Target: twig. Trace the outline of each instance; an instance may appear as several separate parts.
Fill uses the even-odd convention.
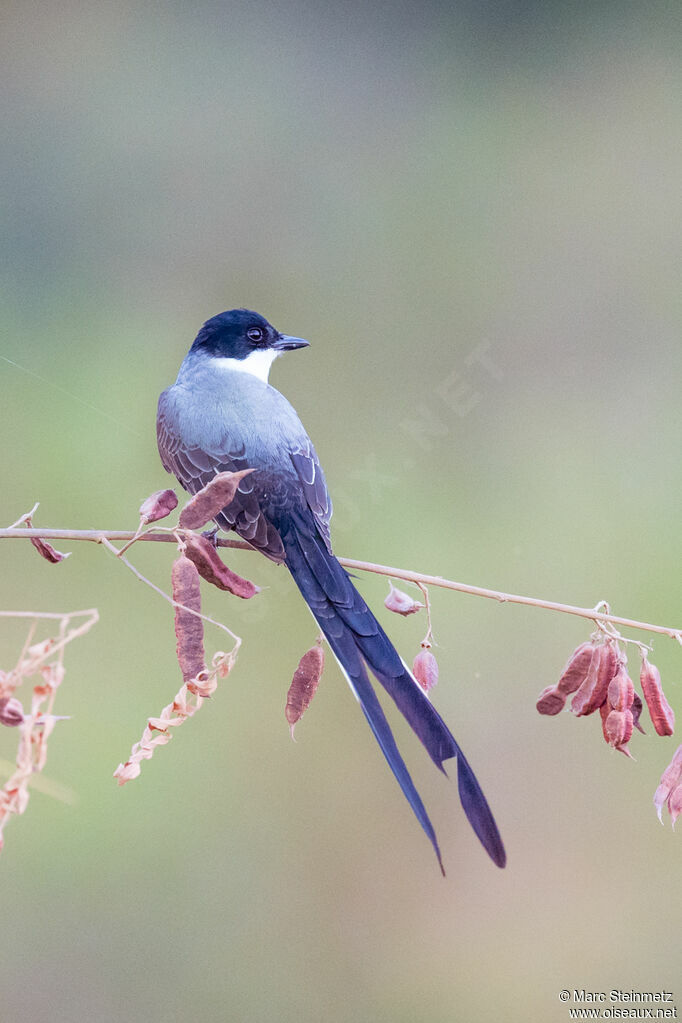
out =
[[[151,758],[156,748],[169,742],[173,734],[170,729],[181,725],[201,708],[205,699],[216,690],[218,677],[227,675],[235,663],[242,640],[225,625],[176,600],[144,576],[122,553],[131,543],[118,550],[106,536],[100,536],[99,542],[118,558],[139,580],[149,586],[174,607],[179,608],[225,631],[234,641],[234,647],[227,653],[220,651],[214,656],[211,670],[202,672],[200,685],[198,679],[184,683],[172,701],[164,708],[159,717],[149,717],[140,740],[133,745],[129,758],[118,766],[113,775],[121,786],[140,775],[142,762]],[[129,541],[145,538],[139,532]],[[177,543],[178,536],[168,537]]]
[[[87,632],[98,620],[96,608],[80,612],[55,613],[1,611],[0,615],[4,620],[11,617],[32,620],[16,666],[8,673],[0,672],[0,696],[5,707],[14,702],[18,720],[10,721],[18,730],[18,750],[15,765],[10,767],[8,779],[0,789],[0,851],[3,845],[3,831],[11,815],[24,813],[29,800],[29,785],[44,768],[47,754],[47,743],[56,722],[62,719],[54,715],[53,710],[56,692],[64,677],[63,648],[71,641]],[[20,702],[14,695],[16,690],[28,677],[39,675],[39,681],[33,687],[30,710],[25,714]],[[40,620],[59,621],[58,635],[33,644],[36,623]],[[86,618],[79,626],[71,627],[72,618]],[[49,782],[43,786],[44,791],[51,791]],[[53,794],[59,790],[59,786],[52,785]]]
[[[191,608],[174,601],[172,597],[137,570],[106,537],[101,537],[100,542],[109,550],[142,582],[149,586],[174,607],[179,607],[228,633],[235,642],[235,656],[242,642],[241,638],[234,633],[225,625]]]
[[[163,532],[159,529],[143,533],[138,535],[137,531],[125,530],[83,530],[40,528],[18,528],[10,527],[0,529],[0,539],[19,539],[36,538],[81,541],[87,541],[101,544],[105,540],[116,542],[134,540],[138,542],[144,541],[177,543],[173,528]],[[222,538],[216,538],[217,546],[254,551],[254,547],[247,542]]]
[[[495,600],[502,603],[512,603],[540,608],[581,617],[590,620],[668,636],[682,645],[682,628],[665,627],[619,616],[596,610],[604,602],[599,602],[595,608],[587,608],[475,586],[422,573],[369,562],[340,557],[339,561],[346,568],[397,578],[426,586],[434,586]],[[38,528],[9,528],[0,530],[0,539],[36,538],[95,542],[107,546],[106,541],[127,541],[136,537],[137,531],[77,530]],[[137,537],[136,542],[152,541],[177,543],[172,533],[148,532]],[[252,546],[244,541],[216,538],[217,546],[245,550],[255,550]],[[136,571],[130,564],[131,571]]]
[[[423,595],[425,603],[425,607],[427,618],[427,632],[422,643],[422,645],[429,647],[435,642],[433,635],[432,626],[431,607],[428,589],[423,582],[418,582],[417,584]]]
[[[33,507],[30,511],[25,513],[8,528],[11,530],[16,528],[25,522],[30,520],[37,510],[39,506],[39,502],[36,502]]]
[[[75,790],[41,774],[33,773],[30,784],[32,790],[43,794],[66,804],[74,805],[78,802],[79,796]],[[0,757],[0,777],[8,777],[14,773],[17,765]]]

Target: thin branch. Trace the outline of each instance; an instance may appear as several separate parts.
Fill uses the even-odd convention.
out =
[[[512,603],[541,608],[584,618],[589,620],[668,636],[682,645],[682,628],[667,627],[631,619],[597,610],[603,602],[598,603],[595,608],[587,608],[470,585],[418,572],[362,561],[340,557],[339,561],[346,568],[397,578],[426,586],[434,586],[495,600],[502,603]],[[62,540],[87,541],[107,545],[107,541],[127,541],[136,537],[136,531],[78,530],[38,528],[10,528],[0,530],[0,539],[15,539],[37,537]],[[164,532],[147,532],[137,537],[136,541],[177,542],[173,534]],[[254,550],[247,542],[219,538],[217,542],[218,546],[235,549]]]
[[[117,557],[139,580],[147,585],[174,607],[180,608],[226,632],[235,642],[235,655],[243,641],[225,625],[204,614],[177,602],[168,594],[141,573],[110,543],[108,538],[101,536],[101,543]]]
[[[70,630],[52,645],[41,659],[42,661],[63,649],[72,640],[79,637],[89,631],[89,629],[99,621],[99,611],[95,608],[80,611],[59,613],[55,612],[40,612],[6,611],[0,610],[0,617],[15,618],[46,619],[56,619],[62,622],[73,618],[86,617],[87,619],[83,624]]]
[[[682,629],[662,626],[630,619],[599,611],[594,608],[586,608],[484,588],[412,571],[339,557],[340,563],[347,568],[389,576],[429,586],[435,586],[495,600],[502,603],[513,603],[542,608],[581,617],[596,622],[602,622],[665,635],[676,640],[682,645]],[[602,606],[603,601],[596,606]]]
[[[79,796],[75,790],[41,774],[33,773],[31,777],[30,786],[33,791],[39,792],[66,804],[74,805],[78,802]],[[17,765],[0,757],[0,777],[8,777],[14,773]]]
[[[15,522],[8,528],[11,530],[16,529],[17,527],[30,520],[37,510],[39,506],[39,502],[36,502],[33,507],[29,512],[25,513]]]
[[[81,541],[88,541],[100,544],[107,540],[116,542],[134,540],[138,542],[148,541],[177,543],[173,529],[163,533],[161,530],[148,532],[137,535],[137,531],[125,530],[82,530],[39,528],[10,528],[0,529],[0,539],[7,539],[36,538]],[[255,549],[248,542],[221,538],[216,538],[217,546],[254,551]]]

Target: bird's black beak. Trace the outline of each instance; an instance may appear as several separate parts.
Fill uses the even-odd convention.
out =
[[[302,338],[280,334],[278,338],[272,346],[276,351],[288,351],[298,349],[304,347],[309,346],[310,342]]]

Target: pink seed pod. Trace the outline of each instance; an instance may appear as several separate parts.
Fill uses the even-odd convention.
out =
[[[193,562],[202,578],[223,591],[227,591],[243,599],[249,599],[260,591],[259,587],[235,573],[223,562],[214,546],[206,537],[189,533],[183,539],[185,555]]]
[[[60,562],[69,557],[71,552],[67,553],[61,553],[45,540],[39,537],[33,537],[29,539],[33,546],[44,559],[50,563],[55,564]],[[33,524],[30,516],[28,516],[23,520],[28,528],[32,528]]]
[[[154,493],[145,500],[140,507],[139,512],[141,521],[145,524],[157,521],[169,515],[178,506],[178,499],[174,490],[170,489],[165,489]]]
[[[385,607],[389,610],[403,616],[407,616],[416,613],[426,605],[414,599],[408,594],[393,586],[389,579],[390,591],[384,602]]]
[[[34,547],[44,559],[53,564],[59,563],[69,557],[71,552],[63,553],[56,550],[52,545],[42,538],[36,537],[31,537],[31,543]]]
[[[580,686],[574,694],[571,703],[571,710],[577,717],[594,712],[603,702],[603,697],[598,703],[595,698],[595,694],[600,676],[600,666],[602,654],[605,649],[603,645],[593,644],[590,661],[586,676]]]
[[[588,641],[577,647],[571,655],[556,686],[557,691],[565,696],[570,695],[575,692],[586,678],[595,646],[594,642]]]
[[[422,649],[416,656],[413,662],[413,672],[414,676],[424,691],[428,693],[438,682],[439,672],[437,661],[429,646],[422,643]]]
[[[24,719],[24,714],[21,702],[15,697],[5,697],[0,700],[0,724],[10,727],[16,727],[23,723]]]
[[[611,710],[606,719],[604,726],[604,731],[610,745],[624,752],[628,753],[625,747],[631,737],[633,729],[633,720],[631,710],[625,710],[621,711],[615,710]]]
[[[306,652],[301,659],[295,672],[287,694],[285,710],[285,716],[290,726],[291,737],[294,738],[294,728],[310,704],[319,684],[324,666],[324,652],[319,639],[317,644]]]
[[[656,808],[659,819],[662,823],[662,807],[667,804],[673,792],[677,791],[678,796],[682,796],[679,790],[682,780],[682,745],[680,745],[675,752],[670,763],[663,772],[658,786],[654,796],[654,804]]]
[[[640,682],[643,694],[656,732],[661,736],[672,735],[674,730],[675,716],[662,690],[660,674],[657,668],[648,661],[645,653],[642,658],[642,664],[640,676]]]
[[[608,638],[602,647],[599,662],[595,684],[591,696],[585,700],[581,710],[581,716],[590,714],[597,710],[607,698],[609,686],[616,673],[619,662],[617,644]]]
[[[193,693],[203,698],[208,698],[213,695],[218,687],[218,683],[215,674],[211,674],[204,670],[186,683],[188,690]]]
[[[547,715],[552,716],[558,714],[564,707],[566,700],[566,696],[560,692],[558,686],[547,686],[541,693],[536,703],[536,708],[541,715]]]
[[[601,720],[602,731],[605,742],[608,744],[610,743],[609,736],[606,729],[606,722],[612,710],[612,709],[607,699],[599,708]]]
[[[608,686],[608,700],[609,704],[614,710],[621,711],[630,710],[634,701],[634,686],[627,672],[626,661],[621,659],[618,665],[618,669]]]
[[[670,814],[673,827],[682,810],[682,783],[673,790],[668,799],[668,809]]]
[[[201,602],[199,574],[195,565],[185,555],[180,555],[175,561],[172,568],[172,590],[173,600],[185,607],[175,607],[175,625],[177,658],[182,673],[183,681],[187,683],[199,677],[206,669],[203,639],[203,620],[184,608],[200,612]]]
[[[214,518],[220,511],[231,503],[242,479],[254,471],[251,467],[237,472],[225,472],[219,473],[185,505],[180,514],[179,521],[180,527],[184,529],[200,529]]]

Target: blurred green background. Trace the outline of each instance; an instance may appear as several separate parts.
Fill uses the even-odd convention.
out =
[[[141,499],[169,483],[155,453],[154,408],[204,318],[238,304],[257,309],[282,330],[310,338],[312,347],[278,362],[271,379],[294,403],[318,448],[335,501],[336,552],[584,606],[608,598],[616,613],[681,626],[680,566],[679,119],[679,5],[672,4],[146,3],[109,4],[4,2],[0,18],[2,99],[2,521],[9,524],[39,499],[39,524],[77,528],[133,528]],[[579,620],[441,591],[432,593],[441,682],[434,699],[475,766],[503,831],[510,861],[504,872],[489,863],[460,812],[454,781],[441,778],[399,721],[395,731],[438,832],[448,873],[445,880],[333,662],[292,745],[283,713],[286,688],[315,631],[285,571],[241,552],[230,562],[266,589],[250,604],[207,592],[206,607],[245,639],[238,665],[211,702],[122,790],[111,773],[179,686],[170,608],[101,549],[81,543],[66,563],[51,568],[22,542],[2,543],[2,608],[53,610],[99,607],[101,624],[69,649],[57,711],[71,716],[51,737],[47,776],[78,793],[75,806],[34,793],[25,816],[8,824],[1,862],[0,1021],[334,1021],[566,1020],[559,989],[682,990],[679,942],[681,836],[659,826],[650,800],[676,741],[636,736],[633,763],[607,750],[595,719],[540,719],[533,703],[589,629]],[[384,612],[385,580],[367,576],[359,584],[406,657],[414,656],[426,623]],[[659,636],[652,655],[680,715],[682,650]],[[139,544],[132,560],[160,585],[167,586],[171,549]],[[26,627],[2,623],[1,666],[16,658]],[[17,733],[2,730],[0,756],[11,759]]]

